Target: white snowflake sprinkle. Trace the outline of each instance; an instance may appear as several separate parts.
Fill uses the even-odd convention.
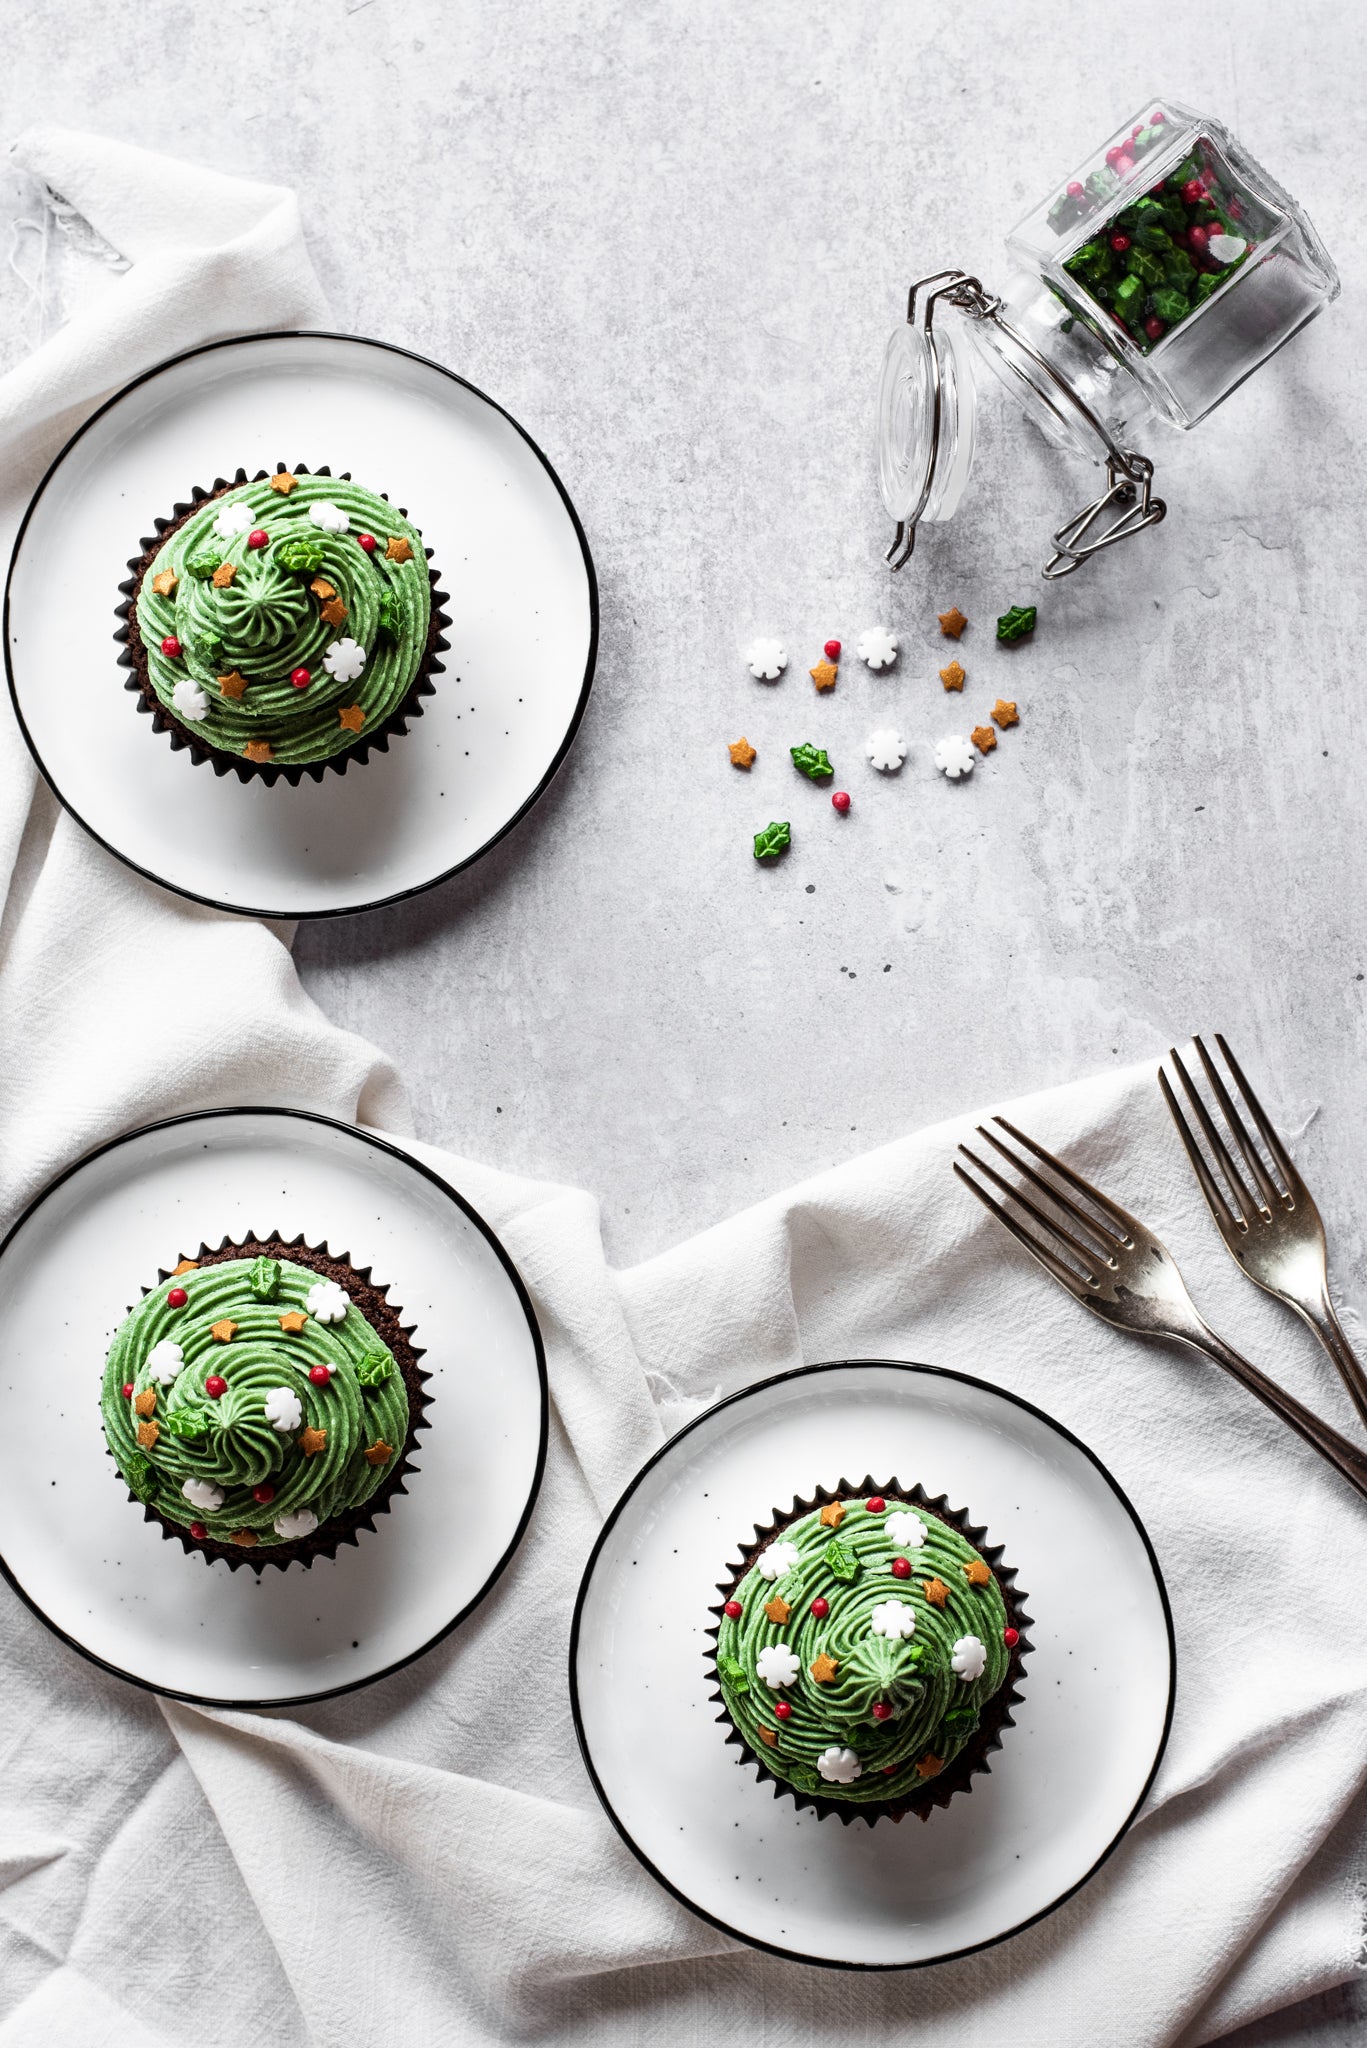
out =
[[[870,1616],[870,1629],[873,1634],[894,1640],[908,1639],[915,1633],[916,1619],[914,1610],[904,1602],[894,1599],[873,1606]]]
[[[901,1549],[914,1549],[924,1546],[928,1533],[925,1523],[915,1514],[905,1511],[896,1511],[887,1517],[884,1526],[888,1541],[895,1547]]]
[[[253,528],[256,522],[254,514],[246,503],[240,502],[221,505],[213,523],[213,530],[221,538],[230,539]]]
[[[881,772],[894,772],[900,769],[907,752],[907,744],[893,727],[875,729],[865,740],[865,750],[871,765]]]
[[[862,1765],[856,1753],[851,1748],[834,1746],[825,1750],[817,1759],[817,1767],[823,1779],[832,1783],[848,1784],[857,1780],[862,1773]]]
[[[867,665],[876,670],[890,666],[896,661],[899,650],[898,638],[889,627],[879,626],[870,629],[862,634],[857,644],[858,655]]]
[[[215,1513],[222,1506],[224,1498],[223,1490],[211,1481],[187,1477],[181,1488],[183,1497],[193,1506],[207,1513]]]
[[[172,693],[171,708],[181,717],[194,722],[203,721],[209,713],[210,700],[198,683],[188,676],[183,676],[176,683]]]
[[[346,512],[332,501],[324,499],[316,502],[310,507],[310,519],[315,526],[326,532],[339,534],[347,532],[349,528],[349,518]]]
[[[788,656],[781,642],[772,638],[759,638],[754,641],[746,651],[746,658],[752,675],[757,679],[772,682],[777,680],[786,668]]]
[[[366,662],[366,651],[355,639],[347,637],[331,643],[322,656],[324,667],[335,680],[348,683],[357,680],[363,672]]]
[[[302,1426],[303,1418],[302,1406],[298,1396],[292,1389],[282,1387],[271,1390],[264,1398],[264,1417],[279,1434],[292,1434]]]
[[[800,1660],[787,1644],[778,1644],[763,1648],[758,1654],[756,1661],[756,1674],[771,1690],[777,1690],[795,1683],[800,1673]]]
[[[312,1510],[305,1508],[292,1513],[286,1513],[275,1518],[274,1527],[277,1534],[287,1541],[296,1540],[310,1535],[318,1527],[318,1517]]]
[[[1223,265],[1229,266],[1237,262],[1245,253],[1248,245],[1244,238],[1223,233],[1217,233],[1210,236],[1207,245],[1212,258]]]
[[[792,1569],[798,1563],[799,1553],[796,1545],[790,1541],[782,1540],[770,1544],[757,1560],[756,1569],[765,1580],[772,1583]]]
[[[167,1339],[159,1342],[149,1354],[145,1362],[145,1368],[150,1378],[164,1387],[169,1385],[178,1377],[183,1365],[183,1351],[181,1345]]]
[[[969,1683],[980,1677],[985,1669],[986,1661],[985,1647],[977,1637],[970,1634],[955,1641],[951,1655],[952,1668],[961,1681]]]
[[[958,734],[948,736],[939,741],[934,750],[934,765],[952,781],[971,774],[975,759],[971,741]]]
[[[320,1323],[333,1324],[343,1321],[350,1305],[350,1298],[336,1282],[331,1280],[320,1280],[311,1287],[305,1299],[307,1313]]]

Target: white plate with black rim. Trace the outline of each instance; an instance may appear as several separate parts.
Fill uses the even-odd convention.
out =
[[[386,1676],[430,1650],[481,1602],[508,1563],[531,1516],[547,1449],[547,1386],[542,1342],[525,1288],[495,1234],[458,1192],[418,1161],[366,1132],[307,1112],[253,1107],[197,1113],[149,1126],[110,1142],[62,1174],[26,1211],[0,1248],[0,1439],[25,1451],[9,1460],[0,1494],[0,1571],[33,1611],[74,1649],[116,1675],[165,1695],[232,1707],[287,1705],[347,1692]],[[159,1271],[209,1240],[295,1233],[371,1269],[421,1346],[430,1404],[403,1493],[334,1558],[255,1575],[187,1551],[133,1504],[107,1453],[98,1409],[103,1362],[113,1332]]]
[[[57,798],[86,830],[131,867],[183,896],[234,912],[304,919],[356,912],[412,896],[468,866],[506,834],[545,790],[569,749],[587,703],[597,650],[597,585],[585,534],[562,482],[530,436],[491,399],[442,366],[376,340],[317,333],[278,333],[215,343],[160,364],[110,399],[72,436],[37,489],[16,541],[6,587],[3,638],[12,700],[30,750]],[[407,733],[343,774],[269,786],[197,765],[139,714],[114,637],[120,585],[156,520],[220,478],[272,470],[281,464],[345,472],[407,510],[429,549],[450,617],[443,672]]]
[[[797,1961],[849,1968],[910,1968],[987,1948],[1039,1920],[1075,1892],[1117,1846],[1140,1807],[1160,1762],[1171,1719],[1176,1664],[1169,1604],[1150,1541],[1119,1485],[1082,1441],[1027,1401],[965,1374],[895,1360],[817,1364],[767,1380],[725,1400],[689,1424],[644,1467],[610,1515],[583,1576],[570,1641],[570,1694],[584,1761],[611,1821],[645,1867],[680,1901],[729,1935]],[[986,1773],[925,1823],[851,1825],[798,1810],[727,1744],[706,1655],[719,1586],[753,1530],[800,1496],[869,1474],[946,1495],[1003,1546],[1033,1618],[1020,1702]]]

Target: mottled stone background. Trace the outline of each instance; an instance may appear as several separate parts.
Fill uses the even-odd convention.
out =
[[[471,873],[404,909],[300,930],[303,980],[329,1014],[388,1048],[407,1074],[421,1135],[502,1166],[595,1189],[615,1261],[642,1259],[778,1187],[950,1112],[1157,1051],[1193,1028],[1224,1028],[1285,1119],[1328,1216],[1342,1296],[1367,1304],[1363,973],[1360,461],[1367,410],[1362,318],[1365,16],[1329,0],[1208,0],[1205,6],[830,4],[438,5],[422,0],[221,0],[9,10],[3,125],[50,117],[295,187],[338,325],[430,352],[510,407],[549,453],[582,513],[601,579],[602,647],[594,695],[575,752],[538,812]],[[1090,473],[1055,456],[988,391],[977,468],[962,514],[892,580],[871,463],[875,374],[910,277],[949,260],[1002,280],[1004,232],[1080,155],[1158,90],[1219,114],[1307,206],[1343,270],[1344,299],[1193,436],[1153,436],[1168,523],[1057,588],[1038,579],[1048,531],[1089,493]],[[962,787],[934,775],[933,740],[976,723],[999,692],[1019,700],[1022,722]],[[804,674],[825,640],[890,621],[905,655],[887,680],[848,660],[834,696],[818,700]],[[1244,2039],[1347,2044],[1367,2023],[1344,1992]],[[844,822],[787,761],[800,740],[827,745],[855,805]],[[968,615],[963,699],[942,693],[935,612],[957,602]],[[739,651],[757,631],[782,636],[793,660],[776,690],[750,681]],[[43,316],[14,273],[0,294],[10,359],[32,344]],[[901,777],[881,779],[862,761],[863,734],[891,719],[912,743]],[[991,620],[1014,601],[1040,604],[1035,641],[999,650]],[[770,870],[752,861],[749,836],[772,817],[793,821],[792,854]],[[749,777],[731,769],[724,744],[744,731],[760,751]],[[175,216],[172,178],[147,192],[148,208]]]

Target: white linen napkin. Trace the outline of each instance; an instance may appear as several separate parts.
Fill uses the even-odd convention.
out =
[[[87,1666],[0,1588],[0,2048],[341,2043],[670,2042],[784,2048],[794,2040],[967,2048],[1133,2048],[1204,2041],[1355,1972],[1364,1933],[1355,1798],[1367,1773],[1367,1639],[1353,1597],[1367,1567],[1367,1517],[1332,1472],[1216,1370],[1113,1335],[1051,1287],[951,1179],[947,1162],[967,1122],[924,1132],[824,1175],[629,1273],[608,1269],[589,1196],[508,1177],[409,1140],[499,1231],[531,1289],[547,1345],[554,1410],[546,1481],[523,1548],[484,1608],[418,1666],[364,1693],[296,1713],[222,1713],[155,1701]],[[603,1514],[666,1431],[720,1393],[799,1362],[854,1355],[922,1358],[979,1373],[1035,1400],[1093,1444],[1137,1504],[1164,1564],[1179,1636],[1179,1705],[1167,1757],[1144,1816],[1098,1878],[1041,1926],[978,1957],[905,1976],[831,1973],[752,1954],[686,1913],[638,1867],[599,1811],[574,1747],[565,1677],[574,1587]],[[279,935],[181,903],[138,881],[54,812],[5,710],[0,745],[0,1207],[7,1218],[58,1167],[101,1138],[151,1117],[220,1101],[290,1102],[403,1133],[409,1126],[399,1081],[372,1048],[331,1026],[302,993]],[[91,309],[0,385],[1,513],[11,529],[45,459],[104,392],[173,349],[223,333],[324,317],[292,197],[50,129],[26,136],[16,154],[134,261]],[[1309,1340],[1235,1274],[1206,1218],[1145,1067],[1021,1102],[1011,1115],[1126,1200],[1166,1235],[1213,1320],[1347,1427],[1351,1416]],[[177,191],[176,232],[146,226],[145,191]]]

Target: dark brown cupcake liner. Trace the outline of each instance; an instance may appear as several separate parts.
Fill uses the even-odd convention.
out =
[[[354,1306],[389,1349],[403,1377],[409,1405],[409,1425],[402,1451],[372,1495],[360,1506],[333,1517],[306,1538],[265,1547],[245,1547],[208,1537],[196,1541],[185,1526],[169,1519],[129,1491],[129,1502],[144,1509],[144,1519],[159,1526],[165,1538],[179,1540],[187,1553],[226,1562],[232,1570],[245,1566],[259,1574],[272,1564],[284,1569],[296,1562],[308,1567],[318,1558],[334,1558],[340,1543],[357,1544],[361,1530],[375,1531],[375,1516],[389,1511],[395,1495],[406,1493],[405,1474],[420,1469],[413,1463],[418,1431],[429,1427],[424,1413],[433,1398],[424,1391],[431,1376],[418,1367],[425,1350],[410,1342],[415,1325],[403,1325],[387,1297],[387,1286],[373,1282],[371,1267],[353,1267],[348,1254],[331,1254],[325,1241],[320,1247],[307,1246],[302,1234],[287,1242],[277,1232],[261,1237],[250,1231],[240,1243],[225,1236],[215,1249],[204,1243],[192,1257],[195,1265],[203,1266],[265,1256],[290,1261],[342,1286]],[[158,1285],[173,1278],[175,1268],[160,1269]]]
[[[424,547],[431,590],[431,612],[427,641],[417,675],[400,705],[378,727],[324,761],[297,764],[259,763],[209,745],[191,732],[159,698],[149,676],[147,653],[137,625],[136,596],[144,574],[170,534],[204,503],[244,484],[267,479],[273,472],[261,469],[250,477],[241,467],[231,481],[218,478],[209,490],[195,485],[188,501],[175,504],[171,518],[156,517],[154,535],[141,541],[142,552],[127,563],[131,576],[117,587],[124,601],[114,609],[121,623],[113,636],[123,647],[117,663],[131,672],[124,688],[138,694],[137,711],[151,716],[153,731],[168,734],[173,751],[187,750],[194,765],[210,764],[219,777],[233,771],[244,783],[257,778],[270,785],[281,779],[296,787],[305,775],[320,783],[329,769],[343,775],[350,765],[364,765],[372,751],[387,752],[390,739],[408,734],[408,721],[423,716],[423,698],[436,692],[430,676],[446,672],[444,663],[436,657],[450,648],[444,634],[452,622],[444,609],[450,596],[438,587],[437,572],[431,567],[432,549]],[[292,474],[332,476],[328,464],[314,471],[299,463]],[[338,480],[351,481],[351,472],[343,472]],[[399,507],[400,517],[408,518],[407,508]],[[387,493],[375,493],[388,504]]]
[[[918,1483],[905,1489],[895,1477],[884,1485],[869,1476],[854,1486],[842,1478],[833,1491],[818,1486],[810,1501],[796,1497],[790,1511],[775,1509],[769,1525],[755,1524],[755,1541],[741,1547],[741,1558],[718,1589],[722,1599],[708,1611],[716,1617],[705,1653],[716,1688],[708,1697],[722,1705],[716,1720],[728,1728],[727,1744],[735,1744],[758,1770],[759,1781],[772,1784],[775,1798],[790,1797],[799,1809],[809,1808],[821,1819],[836,1817],[846,1824],[861,1820],[872,1826],[882,1818],[899,1822],[912,1812],[927,1821],[933,1808],[947,1806],[955,1794],[972,1792],[974,1777],[991,1773],[991,1755],[1002,1747],[1001,1732],[1015,1724],[1010,1708],[1020,1703],[1024,1660],[1032,1647],[1027,1634],[1031,1621],[1014,1567],[1002,1565],[1003,1546],[988,1544],[986,1527],[971,1523],[966,1510],[950,1508],[947,1495],[931,1498]],[[1010,1626],[1018,1631],[1003,1685],[985,1705],[977,1729],[953,1761],[915,1789],[892,1800],[859,1805],[809,1793],[776,1775],[737,1729],[727,1710],[715,1662],[724,1605],[761,1553],[799,1519],[834,1501],[848,1501],[876,1495],[933,1515],[963,1536],[991,1566],[1003,1596]]]

